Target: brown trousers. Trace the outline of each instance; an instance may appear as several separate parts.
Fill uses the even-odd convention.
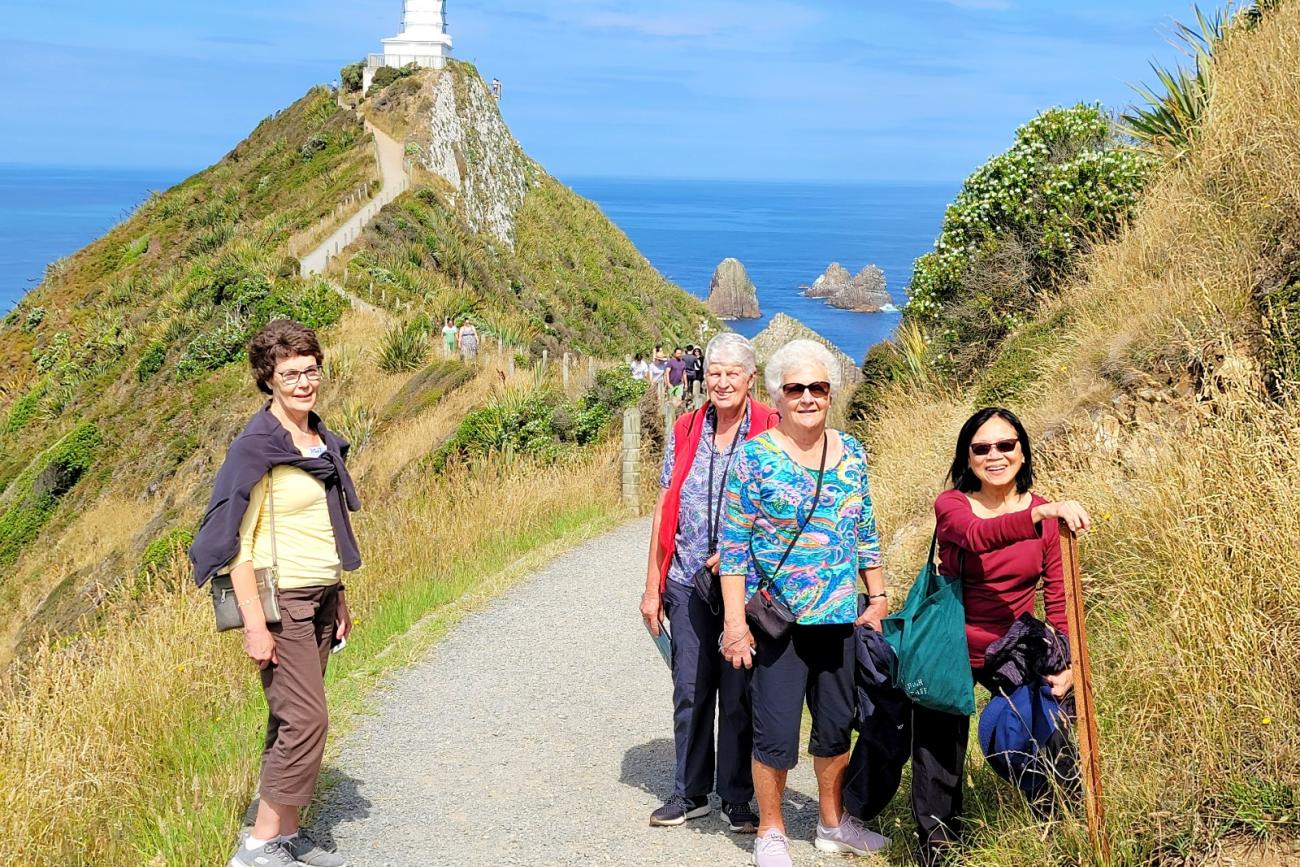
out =
[[[261,677],[269,710],[269,716],[261,767],[260,797],[273,802],[303,807],[310,803],[320,770],[328,725],[328,712],[324,687],[324,677],[334,636],[338,589],[334,586],[279,590],[282,623],[267,626],[275,639],[278,663],[262,670]]]

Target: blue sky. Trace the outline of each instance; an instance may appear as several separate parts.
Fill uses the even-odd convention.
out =
[[[1129,82],[1150,80],[1149,60],[1173,61],[1178,54],[1168,45],[1175,18],[1191,19],[1190,0],[905,0],[624,0],[450,0],[448,15],[458,55],[504,81],[503,113],[528,152],[559,177],[603,176],[954,181],[1007,145],[1015,127],[1045,107],[1085,100],[1120,106],[1132,100]],[[397,32],[402,0],[220,0],[216,2],[142,2],[138,0],[0,0],[0,75],[6,83],[8,117],[0,144],[0,163],[199,168],[218,159],[264,118]]]

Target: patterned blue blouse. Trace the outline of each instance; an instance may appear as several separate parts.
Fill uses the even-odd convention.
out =
[[[868,486],[866,457],[862,445],[853,436],[831,430],[829,436],[841,436],[844,454],[835,466],[826,468],[818,506],[775,580],[775,589],[796,615],[799,624],[843,624],[856,619],[856,584],[859,570],[881,565],[881,550]],[[768,431],[748,441],[735,462],[727,488],[726,516],[720,543],[722,575],[746,575],[746,598],[756,592],[759,579],[752,560],[756,560],[769,578],[806,515],[816,487],[817,469],[807,469],[790,458]]]

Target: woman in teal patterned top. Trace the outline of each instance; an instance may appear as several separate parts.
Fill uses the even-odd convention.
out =
[[[862,855],[886,847],[889,841],[843,811],[842,792],[854,715],[854,626],[878,628],[888,610],[878,537],[867,483],[866,458],[862,445],[852,436],[826,428],[829,408],[840,381],[839,368],[827,349],[816,341],[793,340],[767,361],[765,384],[782,417],[779,425],[748,442],[737,458],[727,490],[727,513],[720,542],[720,569],[724,600],[723,655],[734,667],[752,667],[753,775],[760,816],[754,856],[757,867],[791,867],[781,807],[787,773],[797,763],[802,710],[806,696],[812,722],[810,744],[819,790],[819,821],[814,844],[818,850]],[[779,640],[748,626],[744,603],[756,592],[760,570],[797,618],[795,624]],[[861,576],[869,601],[861,617],[857,615],[856,580]],[[797,540],[782,565],[781,561],[792,539]]]

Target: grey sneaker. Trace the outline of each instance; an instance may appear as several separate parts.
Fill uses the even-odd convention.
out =
[[[891,841],[886,837],[868,829],[856,817],[845,814],[837,828],[825,828],[819,821],[814,844],[816,849],[826,852],[849,853],[861,856],[887,848]]]
[[[773,829],[757,837],[752,862],[757,867],[794,867],[790,856],[788,839],[779,831]]]
[[[347,867],[347,861],[335,852],[326,850],[318,845],[309,837],[301,833],[294,837],[283,841],[284,846],[298,863],[310,867]]]
[[[241,840],[227,867],[298,867],[298,863],[284,846],[277,840],[273,840],[258,848],[249,850]]]

